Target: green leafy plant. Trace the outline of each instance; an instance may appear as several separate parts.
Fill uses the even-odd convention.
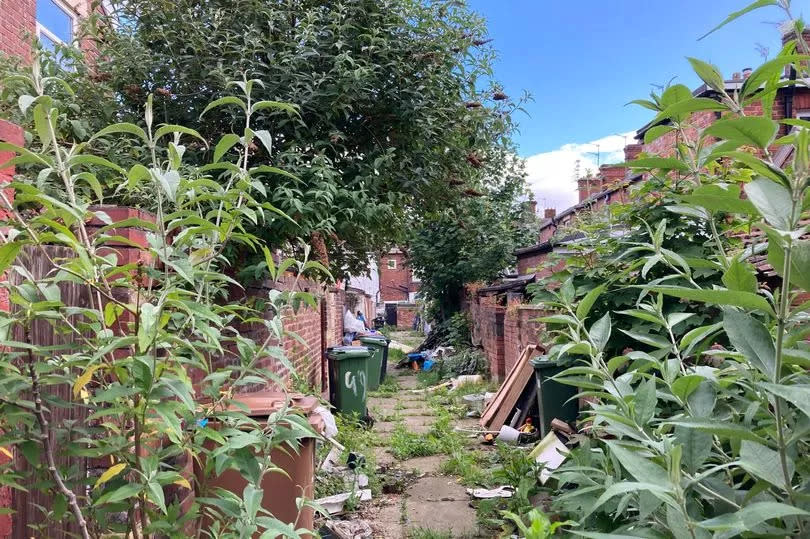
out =
[[[568,462],[552,475],[562,489],[554,499],[555,508],[579,523],[576,534],[596,538],[600,532],[632,536],[642,533],[688,538],[778,535],[804,538],[810,528],[806,491],[808,463],[808,333],[807,301],[810,243],[805,239],[810,198],[808,176],[810,133],[799,120],[784,119],[786,135],[776,138],[781,125],[770,117],[777,90],[788,83],[779,79],[785,65],[805,76],[807,45],[801,40],[788,43],[778,57],[758,68],[738,92],[727,92],[716,67],[690,58],[697,75],[717,93],[717,100],[694,96],[679,84],[639,104],[656,111],[655,126],[644,136],[647,143],[671,131],[678,134],[674,157],[642,156],[628,165],[652,176],[639,195],[649,197],[650,207],[610,211],[624,219],[589,229],[584,251],[617,227],[625,233],[558,278],[559,288],[539,295],[539,300],[555,312],[544,318],[554,340],[549,356],[575,363],[555,379],[578,387],[589,404],[582,412],[593,437],[571,452]],[[693,113],[708,110],[722,111],[723,117],[704,129],[693,124]],[[779,277],[767,285],[752,260],[762,254]],[[788,2],[756,2],[729,19],[765,5],[780,5],[790,17]],[[748,115],[745,105],[761,102],[763,115]],[[790,152],[784,163],[774,160],[777,147]],[[796,33],[801,36],[802,24],[795,21]],[[685,237],[696,245],[683,247]]]
[[[270,219],[247,229],[276,247],[297,249],[299,236],[310,240],[318,260],[329,259],[333,272],[366,271],[370,257],[400,237],[410,210],[444,206],[445,200],[461,197],[468,181],[482,173],[468,158],[497,170],[503,140],[512,129],[512,112],[520,106],[521,96],[509,99],[491,79],[493,56],[483,19],[462,3],[445,0],[434,2],[368,0],[312,5],[309,1],[269,2],[262,0],[179,0],[171,3],[146,0],[113,0],[89,16],[81,39],[93,40],[98,52],[89,62],[77,55],[70,76],[77,90],[76,100],[89,133],[119,120],[141,124],[141,108],[148,92],[155,93],[155,116],[164,122],[195,128],[212,147],[186,145],[187,160],[201,164],[211,162],[215,141],[224,133],[241,134],[242,121],[238,108],[225,106],[200,117],[208,103],[227,96],[226,84],[247,74],[264,82],[253,89],[256,101],[294,103],[299,115],[288,115],[293,106],[260,108],[253,116],[253,163],[279,167],[295,175],[255,175],[267,191],[261,200],[270,202],[294,219]],[[136,156],[146,149],[135,140],[112,140],[96,149],[103,155]],[[241,251],[230,260],[253,256],[252,251]],[[153,203],[146,191],[137,200]]]
[[[60,109],[73,90],[63,80],[44,74],[36,60],[31,71],[2,83],[18,90],[19,113],[30,127],[27,148],[0,142],[0,150],[14,155],[4,166],[16,165],[19,173],[0,195],[5,214],[0,260],[12,309],[1,313],[0,394],[0,448],[28,462],[23,474],[4,464],[0,485],[48,493],[54,504],[46,509],[45,523],[58,524],[85,538],[121,533],[137,537],[186,534],[190,523],[195,536],[241,537],[267,529],[272,536],[299,537],[307,531],[280,521],[261,507],[263,477],[279,472],[270,455],[276,447],[297,448],[303,439],[317,437],[305,418],[291,410],[289,400],[260,424],[233,401],[235,395],[254,386],[284,388],[284,379],[271,368],[276,363],[293,372],[279,343],[284,339],[283,313],[297,305],[316,302],[310,294],[272,290],[259,310],[231,298],[230,289],[237,287],[223,253],[234,244],[263,254],[271,282],[287,274],[298,276],[324,270],[320,263],[276,260],[261,240],[245,230],[248,223],[258,224],[271,214],[287,219],[283,212],[255,197],[265,189],[256,176],[287,173],[250,164],[251,146],[263,137],[251,128],[255,112],[272,108],[296,115],[287,104],[256,100],[251,91],[262,83],[245,78],[230,85],[238,92],[207,105],[202,114],[226,106],[241,112],[241,135],[225,134],[213,144],[214,160],[201,165],[186,161],[187,145],[208,143],[197,131],[181,125],[157,123],[153,98],[146,95],[141,123],[115,123],[81,138],[69,120],[74,108]],[[140,217],[113,222],[104,205],[102,178],[117,191],[147,190],[154,199],[154,218]],[[147,152],[137,155],[102,157],[95,151],[108,140],[135,139]],[[247,483],[242,493],[210,488],[209,478],[228,469],[236,469]],[[193,508],[181,515],[177,499],[167,496],[173,487],[199,491]],[[240,333],[241,323],[265,328],[267,338],[258,342]],[[143,246],[122,235],[126,229],[140,230],[146,241]],[[86,474],[83,459],[106,464],[96,475]],[[184,474],[179,462],[190,460],[200,469],[197,475]],[[122,248],[133,249],[137,259],[123,259]],[[312,504],[300,498],[301,509]]]
[[[528,526],[522,517],[509,511],[502,512],[503,516],[508,519],[516,525],[522,537],[526,539],[545,539],[553,536],[558,528],[575,524],[573,521],[559,522],[551,522],[547,515],[537,509],[532,509],[526,516],[529,522]]]

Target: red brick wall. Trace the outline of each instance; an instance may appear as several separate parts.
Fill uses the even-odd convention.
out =
[[[26,33],[33,35],[36,30],[36,21],[35,17],[36,7],[36,0],[0,0],[0,52],[19,58],[27,62],[30,56],[30,46]]]
[[[504,319],[506,307],[497,304],[497,296],[482,296],[476,295],[470,299],[470,309],[473,343],[482,347],[484,352],[488,359],[490,374],[493,379],[497,381],[503,380],[506,374],[504,341]]]
[[[397,304],[397,328],[406,329],[411,329],[413,326],[413,322],[418,310],[417,306],[414,304]]]
[[[419,291],[420,283],[413,281],[412,271],[408,265],[404,252],[388,252],[382,258],[379,266],[380,280],[380,300],[384,302],[409,301],[409,292]],[[395,269],[388,268],[388,260],[393,260],[397,263]]]
[[[504,346],[505,368],[507,373],[513,368],[526,346],[540,343],[540,333],[544,326],[535,319],[545,315],[544,311],[535,305],[521,305],[522,296],[517,296],[509,299],[504,320]]]

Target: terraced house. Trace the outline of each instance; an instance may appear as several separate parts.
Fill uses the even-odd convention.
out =
[[[647,173],[635,173],[622,165],[601,165],[597,173],[578,179],[579,203],[561,211],[546,208],[536,244],[516,250],[518,277],[504,280],[491,286],[471,291],[469,308],[476,321],[477,340],[484,348],[490,361],[491,371],[495,377],[501,377],[508,373],[524,346],[537,342],[537,323],[530,322],[540,314],[534,305],[526,304],[525,287],[536,279],[545,278],[564,268],[562,257],[551,257],[552,253],[563,255],[583,234],[576,231],[574,225],[579,218],[615,203],[628,203],[632,197],[632,190],[645,180]],[[640,156],[673,156],[678,142],[676,131],[671,131],[653,138],[651,130],[669,124],[667,120],[662,122],[651,122],[636,130],[635,141],[624,148],[625,162],[631,161]],[[810,89],[800,85],[781,88],[775,97],[773,105],[773,120],[790,118],[810,120]],[[722,117],[720,112],[707,110],[693,113],[690,120],[692,128],[686,133],[696,135]],[[724,82],[726,91],[730,94],[739,90],[753,71],[745,67]],[[781,166],[791,158],[790,147],[773,146],[771,153],[777,166]],[[693,96],[718,100],[719,93],[704,84],[693,90]],[[774,273],[762,256],[754,260],[764,279],[772,278]],[[746,114],[754,115],[762,113],[762,102],[754,101],[745,107]],[[786,43],[795,37],[791,26],[784,26],[782,30],[782,44]],[[787,68],[782,80],[795,79],[796,73]],[[777,136],[786,135],[792,127],[782,124]],[[810,30],[804,30],[803,40],[810,45]]]

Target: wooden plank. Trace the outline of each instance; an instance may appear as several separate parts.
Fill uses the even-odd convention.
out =
[[[498,430],[504,425],[514,409],[520,396],[526,388],[527,384],[532,382],[533,370],[532,366],[527,361],[521,365],[521,368],[508,389],[493,418],[487,426],[488,430]]]
[[[523,351],[517,362],[510,371],[483,413],[480,421],[481,425],[489,424],[500,407],[504,397],[519,371],[518,366],[522,364],[530,353],[534,346],[527,346]]]
[[[525,348],[518,359],[516,363],[509,372],[496,393],[496,394],[490,402],[482,415],[482,419],[486,417],[487,413],[494,414],[494,412],[497,408],[499,403],[510,386],[514,378],[520,370],[516,367],[526,360],[528,354],[530,354],[534,346],[530,345]]]
[[[537,350],[536,346],[531,345],[526,347],[488,407],[482,415],[480,424],[488,430],[499,430],[505,423],[516,405],[518,400],[528,384],[532,379],[533,369],[529,360]]]

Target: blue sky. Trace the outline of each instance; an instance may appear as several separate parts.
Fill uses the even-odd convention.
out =
[[[530,181],[540,204],[561,209],[576,201],[570,179],[573,174],[573,161],[579,158],[584,169],[595,164],[597,148],[590,142],[600,143],[601,162],[616,161],[626,138],[615,134],[627,134],[643,125],[651,118],[650,111],[634,106],[624,106],[629,100],[647,97],[654,84],[665,84],[671,79],[695,88],[699,83],[684,57],[692,56],[714,63],[727,78],[744,67],[755,67],[763,61],[757,45],[769,48],[771,57],[778,53],[780,45],[777,23],[785,17],[776,7],[758,10],[746,15],[701,41],[696,40],[731,13],[747,5],[751,0],[591,0],[562,2],[546,0],[467,0],[470,7],[487,18],[490,36],[499,54],[494,73],[509,95],[518,96],[526,89],[535,100],[526,105],[529,116],[518,114],[520,132],[516,138],[521,156],[528,158]],[[794,9],[800,10],[808,2],[796,0]]]

